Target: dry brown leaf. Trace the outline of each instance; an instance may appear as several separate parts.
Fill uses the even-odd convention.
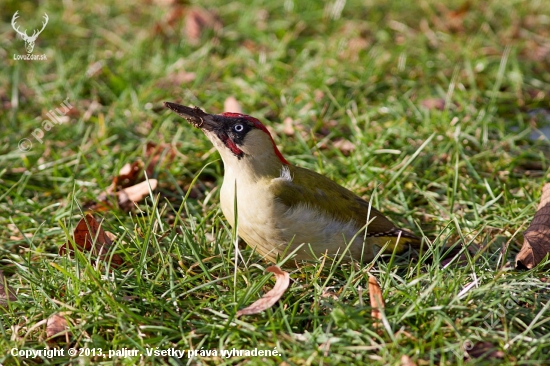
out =
[[[188,84],[196,79],[196,73],[192,72],[187,72],[181,69],[180,71],[168,74],[155,85],[160,88],[165,89],[172,86],[180,86],[184,84]]]
[[[185,12],[185,7],[177,4],[174,4],[169,11],[164,14],[166,14],[161,21],[157,22],[153,30],[153,35],[162,35],[166,36],[173,35],[175,30],[178,26],[179,21],[182,19]]]
[[[196,79],[196,73],[192,72],[188,72],[180,70],[174,75],[173,80],[174,83],[177,83],[177,85],[186,84],[190,83]]]
[[[325,92],[321,90],[317,89],[314,92],[314,98],[315,102],[320,103],[323,99],[325,96]]]
[[[280,267],[276,266],[271,266],[266,269],[267,272],[275,273],[276,281],[275,285],[272,290],[268,291],[264,296],[249,306],[245,308],[238,311],[237,312],[236,316],[256,314],[262,312],[271,307],[280,299],[288,287],[290,282],[290,277],[288,272],[282,271]]]
[[[329,298],[334,300],[338,300],[338,296],[333,292],[331,290],[335,288],[333,286],[329,286],[324,288],[322,294],[321,293],[321,298]]]
[[[239,113],[243,113],[242,107],[235,97],[231,96],[224,101],[224,111],[227,112]]]
[[[361,51],[368,49],[370,43],[367,39],[360,37],[357,37],[349,39],[347,47],[343,48],[339,55],[341,59],[345,60],[355,62],[359,59],[359,55]]]
[[[107,259],[108,250],[112,247],[113,241],[91,214],[87,214],[84,218],[80,220],[75,229],[74,234],[74,242],[80,251],[85,252],[90,252],[95,256],[99,256],[101,260]],[[65,245],[61,246],[59,250],[59,255],[65,255],[66,252],[73,253],[74,249],[72,242],[68,241]],[[122,258],[117,254],[112,254],[112,264],[115,266],[121,265],[123,262]]]
[[[120,170],[118,176],[114,177],[111,185],[96,198],[99,203],[94,203],[89,209],[96,212],[101,211],[106,211],[110,209],[110,198],[115,196],[119,207],[125,211],[129,211],[133,208],[135,203],[140,201],[148,195],[149,191],[148,187],[150,183],[152,190],[156,189],[158,182],[156,179],[151,179],[137,183],[139,181],[143,179],[144,162],[138,159],[132,163],[125,164]],[[150,142],[146,144],[145,153],[145,157],[148,162],[145,171],[148,177],[153,175],[156,167],[165,162],[172,162],[176,155],[173,145],[167,144],[157,144]]]
[[[283,121],[283,133],[284,133],[289,136],[290,136],[294,135],[295,131],[293,126],[294,122],[292,118],[290,117],[286,117]]]
[[[117,238],[116,235],[108,231],[105,231],[105,233],[109,239],[113,242],[116,241]]]
[[[58,314],[54,314],[50,316],[47,320],[46,325],[46,335],[48,339],[53,338],[49,341],[54,341],[59,338],[64,336],[68,344],[68,338],[70,333],[67,320],[64,313],[60,313]]]
[[[346,139],[339,139],[333,143],[333,146],[339,149],[345,156],[349,155],[351,151],[355,150],[356,146],[350,141]]]
[[[110,193],[114,192],[115,187],[119,188],[123,188],[131,186],[135,184],[141,176],[141,173],[143,169],[143,162],[140,160],[135,160],[132,164],[128,163],[123,166],[119,171],[119,175],[114,178],[111,187],[108,188],[107,191],[112,190]]]
[[[152,177],[154,173],[156,167],[161,165],[163,163],[169,163],[173,161],[176,156],[176,152],[174,146],[170,144],[164,143],[158,145],[152,142],[148,142],[146,146],[145,157],[148,162],[147,166],[146,171],[148,177]]]
[[[135,169],[133,169],[131,164],[127,163],[119,170],[119,176],[123,175],[127,175],[131,174],[131,172]]]
[[[122,189],[116,192],[118,203],[123,210],[128,211],[134,206],[134,204],[140,201],[149,195],[149,186],[151,187],[151,191],[155,190],[159,182],[155,179],[149,179],[148,181],[144,181],[135,185],[134,186]]]
[[[144,155],[144,159],[147,163],[145,170],[149,178],[153,176],[155,171],[156,167],[164,163],[170,163],[176,158],[176,149],[170,144],[165,143],[157,144],[152,142],[148,142],[145,147]],[[119,175],[113,178],[113,183],[106,191],[108,195],[121,188],[125,188],[133,186],[144,179],[143,171],[145,166],[142,160],[138,159],[131,163],[127,163],[119,170]],[[104,198],[99,200],[106,200]]]
[[[80,103],[86,110],[83,115],[81,119],[85,122],[89,120],[94,114],[96,112],[100,110],[102,106],[100,103],[94,100],[90,101],[91,100],[84,100]]]
[[[486,341],[487,342],[478,342],[472,345],[471,349],[467,350],[467,354],[468,358],[472,359],[476,359],[481,358],[485,360],[499,359],[503,359],[505,356],[504,352],[498,349],[490,342]]]
[[[257,54],[259,53],[260,46],[256,43],[253,41],[249,39],[246,39],[242,41],[241,45],[245,48],[252,53]]]
[[[147,162],[147,166],[139,159],[131,163],[125,164],[120,170],[118,176],[114,177],[111,185],[97,197],[97,202],[87,206],[87,209],[94,212],[111,210],[110,199],[115,197],[119,207],[125,211],[129,211],[134,207],[134,203],[138,202],[148,195],[149,191],[148,186],[150,184],[153,191],[157,187],[158,181],[155,179],[149,179],[149,183],[143,181],[144,177],[143,171],[145,170],[147,177],[153,176],[157,167],[164,163],[172,162],[176,156],[176,149],[169,143],[156,144],[152,142],[148,142],[145,148],[144,155]]]
[[[167,7],[175,4],[176,2],[176,0],[153,0],[153,2],[155,5]]]
[[[433,20],[436,27],[446,31],[456,32],[460,32],[464,31],[464,20],[469,11],[471,7],[470,1],[465,1],[459,8],[453,11],[449,10],[446,6],[441,3],[437,3],[436,7],[438,7],[441,14],[441,18],[435,17]]]
[[[7,305],[8,301],[10,302],[18,300],[15,294],[15,293],[8,284],[6,279],[3,274],[3,270],[0,270],[0,306],[4,306]]]
[[[118,206],[124,211],[129,212],[137,202],[148,196],[149,192],[149,185],[151,186],[151,190],[155,190],[158,185],[158,180],[154,179],[149,179],[148,181],[144,181],[129,187],[120,189],[115,192],[112,185],[108,187],[106,191],[101,193],[98,197],[98,203],[92,205],[89,209],[90,211],[99,212],[108,211],[111,207],[109,198],[115,195]]]
[[[190,43],[194,44],[198,44],[201,36],[204,30],[209,29],[218,30],[222,28],[222,23],[214,13],[205,9],[196,7],[190,9],[187,13],[186,19],[185,30],[186,35]]]
[[[141,297],[134,295],[127,295],[125,296],[124,296],[120,299],[123,301],[131,302],[132,301],[137,300]]]
[[[319,128],[316,132],[316,135],[317,133],[319,137],[325,137],[337,130],[343,131],[340,128],[341,126],[337,120],[329,120],[327,121],[323,121],[322,125]],[[329,147],[325,145],[323,148],[325,149]]]
[[[25,238],[30,239],[32,239],[34,235],[31,233],[22,233],[16,225],[10,223],[7,225],[7,229],[8,229],[10,234],[9,239],[11,240],[15,240],[19,241],[20,240],[24,240]]]
[[[370,303],[372,308],[371,315],[374,319],[378,320],[374,324],[375,327],[380,326],[380,322],[377,322],[382,320],[382,314],[380,310],[385,308],[384,299],[383,301],[382,291],[375,277],[369,274],[369,280],[368,285],[369,291]]]
[[[428,98],[421,101],[421,105],[425,108],[431,110],[435,109],[440,110],[444,110],[445,108],[445,99],[443,98]]]
[[[406,355],[402,355],[401,360],[401,366],[416,366],[416,363],[413,362],[410,357]]]
[[[522,247],[516,258],[516,268],[522,268],[531,269],[541,262],[550,252],[550,182],[543,187],[541,200],[534,217],[530,225],[524,234],[524,242]]]
[[[467,14],[471,7],[471,5],[470,1],[465,1],[459,8],[455,10],[450,12],[449,16],[455,18],[464,18],[466,14]]]

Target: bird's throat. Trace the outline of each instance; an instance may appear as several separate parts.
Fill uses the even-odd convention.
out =
[[[229,150],[239,159],[240,159],[244,156],[244,152],[234,143],[228,135],[224,134],[220,135],[222,136],[219,136],[220,139]]]

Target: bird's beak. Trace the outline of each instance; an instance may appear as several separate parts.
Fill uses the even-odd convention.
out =
[[[164,102],[165,106],[184,118],[189,122],[195,127],[211,131],[212,130],[217,127],[221,124],[215,120],[214,116],[206,113],[198,107],[193,108],[169,102]]]

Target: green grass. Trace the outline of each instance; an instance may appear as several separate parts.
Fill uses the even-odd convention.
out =
[[[544,116],[550,105],[550,5],[547,1],[470,1],[470,8],[454,23],[440,2],[351,1],[322,4],[289,0],[241,2],[205,1],[200,6],[215,9],[224,26],[220,31],[205,30],[197,44],[188,42],[182,14],[170,25],[165,22],[175,7],[150,1],[62,2],[6,1],[2,5],[1,35],[0,124],[0,267],[18,297],[0,316],[0,361],[3,365],[69,363],[69,356],[40,360],[9,356],[11,348],[34,350],[46,348],[46,331],[40,322],[55,313],[70,312],[73,348],[138,349],[144,356],[108,359],[83,357],[79,360],[123,364],[322,364],[359,363],[400,365],[404,354],[418,365],[491,364],[542,364],[550,352],[548,272],[541,266],[526,272],[513,270],[513,262],[550,172],[548,137],[532,138],[550,123]],[[218,188],[223,179],[223,166],[207,138],[161,106],[164,100],[197,105],[212,113],[222,112],[224,99],[233,95],[247,112],[273,128],[278,145],[290,162],[322,173],[367,198],[397,223],[425,236],[426,251],[419,259],[399,255],[368,264],[311,263],[291,271],[292,284],[279,303],[262,314],[235,319],[236,311],[256,300],[274,284],[261,258],[241,243],[236,264],[235,237],[219,208]],[[118,239],[116,249],[126,263],[113,271],[83,255],[71,260],[57,254],[82,216],[83,207],[102,193],[123,165],[140,157],[147,142],[174,144],[179,152],[174,162],[155,170],[160,187],[131,214],[115,209],[95,214]],[[25,54],[24,42],[16,36],[9,22],[17,9],[23,29],[39,26],[45,11],[51,20],[36,42],[34,54],[47,54],[47,61],[15,61],[12,54]],[[279,350],[276,357],[147,357],[146,350],[232,350]],[[42,145],[31,135],[49,111],[68,97],[74,108],[70,121],[45,131]],[[369,272],[379,279],[386,303],[384,328],[374,328],[367,290]],[[441,266],[440,257],[459,239],[482,250],[463,250],[466,262]],[[466,357],[471,345],[486,341],[505,354],[502,360]],[[444,110],[423,108],[422,102],[430,97],[448,100]],[[347,156],[333,145],[343,137],[356,147]],[[282,122],[286,116],[294,120],[296,134],[285,136]],[[17,142],[26,137],[34,144],[29,152],[20,152]],[[176,80],[177,73],[195,73],[193,80]],[[464,3],[446,0],[445,6],[454,11]],[[191,195],[184,198],[203,167]]]

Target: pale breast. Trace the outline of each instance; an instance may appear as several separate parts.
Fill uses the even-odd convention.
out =
[[[288,242],[292,239],[293,247],[305,243],[301,253],[296,257],[299,259],[308,259],[317,258],[325,254],[331,256],[340,255],[345,252],[355,258],[360,258],[363,251],[363,236],[359,229],[354,222],[344,222],[333,218],[326,214],[313,209],[302,203],[291,208],[281,205],[282,218],[277,224],[277,229],[282,237]],[[372,257],[367,252],[373,253],[369,247],[365,253],[366,257]]]
[[[280,233],[276,226],[275,205],[274,198],[265,192],[253,188],[257,185],[248,185],[241,181],[241,187],[237,186],[237,233],[246,243],[268,259],[273,260],[288,244],[286,240],[282,238]],[[220,201],[223,214],[233,228],[235,224],[235,216],[234,212],[235,204],[235,180],[225,176],[220,195]]]
[[[354,240],[347,250],[349,254],[355,258],[360,258],[363,251],[363,260],[370,260],[373,256],[372,246],[364,249],[362,232],[358,234],[359,228],[352,222],[345,223],[318,212],[304,205],[299,205],[289,208],[263,192],[246,191],[238,189],[238,234],[246,243],[268,259],[275,260],[278,254],[281,258],[286,254],[292,253],[298,246],[304,244],[296,254],[296,260],[311,260],[319,257],[326,253],[331,256],[344,253],[351,240]],[[234,209],[234,190],[227,186],[221,192],[222,211],[229,223],[233,226],[235,222]]]

